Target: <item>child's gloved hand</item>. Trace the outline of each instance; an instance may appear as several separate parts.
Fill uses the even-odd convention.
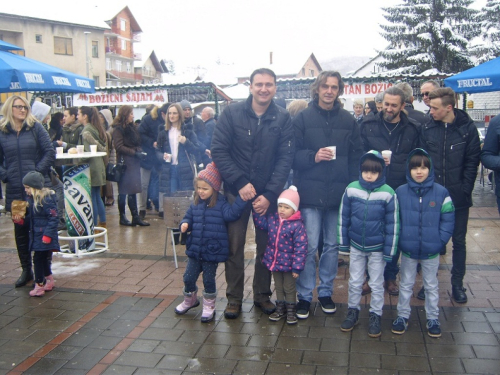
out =
[[[185,233],[188,229],[188,225],[189,227],[188,223],[183,223],[181,226],[181,233]]]
[[[47,236],[44,235],[42,238],[42,242],[45,244],[49,244],[51,242],[51,238]]]

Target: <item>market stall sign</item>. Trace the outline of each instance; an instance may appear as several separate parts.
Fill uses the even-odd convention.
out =
[[[112,91],[100,92],[93,94],[77,94],[73,95],[73,106],[110,106],[133,105],[143,105],[152,104],[161,105],[168,101],[168,94],[166,89],[151,90],[153,91],[145,90],[132,90],[125,92],[114,92]]]

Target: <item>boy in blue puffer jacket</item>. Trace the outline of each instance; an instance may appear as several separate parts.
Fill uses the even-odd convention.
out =
[[[398,199],[393,189],[385,183],[385,161],[378,151],[372,150],[362,156],[360,163],[360,173],[359,180],[348,185],[342,199],[339,211],[338,232],[339,251],[350,252],[348,308],[347,316],[340,328],[344,332],[350,332],[358,322],[362,287],[367,262],[370,276],[369,285],[373,291],[370,303],[369,325],[368,336],[378,338],[381,334],[381,318],[384,299],[383,276],[386,262],[390,262],[396,252],[398,240],[399,224]]]
[[[215,316],[216,281],[215,280],[218,263],[226,261],[229,255],[229,246],[226,222],[238,220],[246,204],[239,195],[231,207],[223,195],[219,193],[222,181],[220,174],[214,163],[210,163],[195,179],[195,195],[194,200],[180,224],[181,233],[192,232],[187,236],[186,253],[189,259],[183,278],[184,284],[184,301],[176,307],[175,313],[181,315],[199,305],[196,282],[199,276],[203,271],[203,309],[201,321],[205,323],[212,321]]]
[[[410,301],[416,276],[417,264],[421,263],[425,293],[425,307],[428,333],[429,337],[441,337],[441,331],[438,319],[439,312],[438,305],[439,300],[437,270],[438,272],[440,250],[447,244],[452,235],[454,227],[454,206],[446,188],[434,182],[434,168],[429,154],[424,149],[415,149],[408,155],[407,170],[407,184],[401,186],[396,190],[400,203],[401,228],[399,245],[402,253],[401,262],[401,278],[399,299],[397,307],[398,316],[392,325],[392,332],[396,334],[402,334],[407,330],[410,313]]]

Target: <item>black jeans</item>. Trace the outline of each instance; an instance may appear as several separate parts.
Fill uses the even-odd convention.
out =
[[[451,282],[452,286],[462,286],[466,270],[466,237],[469,214],[469,208],[463,208],[455,210],[455,224],[452,237],[453,247],[452,259]]]
[[[34,251],[33,263],[34,263],[35,282],[39,284],[43,283],[46,277],[52,275],[51,268],[51,263],[49,259],[51,251],[47,250],[45,251]]]
[[[16,245],[20,262],[23,270],[32,270],[32,263],[31,256],[29,248],[29,226],[26,222],[22,225],[14,224],[14,230]]]

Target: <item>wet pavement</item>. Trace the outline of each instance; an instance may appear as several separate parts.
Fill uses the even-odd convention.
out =
[[[468,268],[465,280],[469,302],[463,305],[455,304],[450,297],[451,245],[441,260],[439,275],[440,285],[440,319],[443,336],[436,340],[426,334],[423,302],[413,297],[409,331],[402,336],[391,334],[390,325],[396,314],[397,298],[386,293],[381,338],[368,338],[368,296],[364,297],[359,323],[351,333],[340,332],[339,327],[347,311],[348,266],[341,267],[335,282],[333,298],[337,305],[337,312],[332,315],[323,314],[314,297],[310,317],[290,327],[283,321],[274,323],[252,305],[251,283],[254,265],[250,225],[246,259],[245,299],[242,314],[237,320],[226,320],[222,315],[226,302],[225,293],[224,264],[219,265],[217,278],[218,294],[215,322],[205,324],[200,323],[201,306],[182,316],[174,315],[174,307],[181,302],[182,278],[187,258],[179,256],[179,269],[175,269],[170,245],[164,258],[165,224],[152,210],[145,217],[152,225],[146,228],[119,227],[117,206],[107,207],[110,252],[77,258],[54,256],[53,266],[56,288],[41,298],[28,297],[29,287],[14,289],[13,284],[20,273],[10,218],[0,215],[0,374],[279,374],[331,374],[499,374],[500,366],[500,267],[499,216],[491,186],[477,184],[474,194],[475,207],[471,209],[467,238],[468,250]],[[414,291],[415,297],[423,281],[418,276]],[[178,246],[177,253],[184,256],[184,249]]]

